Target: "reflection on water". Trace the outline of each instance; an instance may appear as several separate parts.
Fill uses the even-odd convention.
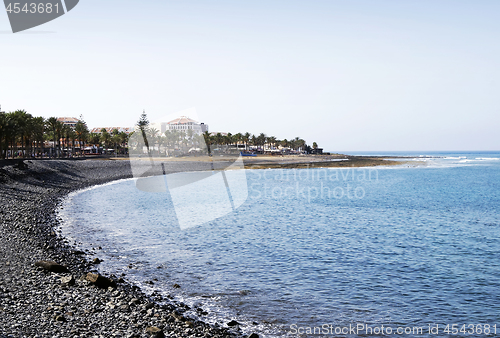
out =
[[[457,323],[473,323],[496,324],[500,310],[500,214],[500,162],[497,155],[474,154],[470,155],[451,154],[447,158],[429,159],[431,165],[424,168],[395,168],[367,169],[261,170],[247,171],[248,199],[239,209],[209,223],[181,230],[174,212],[171,196],[168,192],[153,194],[137,190],[132,180],[95,188],[72,196],[61,215],[67,220],[64,232],[87,247],[103,246],[98,256],[105,259],[100,268],[109,273],[126,273],[128,278],[152,290],[157,290],[189,303],[199,303],[210,311],[208,320],[221,322],[221,317],[235,318],[252,331],[257,327],[271,335],[290,331],[290,325],[315,326],[326,324],[341,326],[356,323],[400,326]],[[179,290],[172,288],[174,282],[182,286]],[[155,279],[154,285],[143,283]]]

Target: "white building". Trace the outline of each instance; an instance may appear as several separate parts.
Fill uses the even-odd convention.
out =
[[[79,119],[72,117],[60,117],[56,120],[63,123],[63,125],[67,125],[74,129],[76,125],[79,121]]]
[[[162,135],[167,131],[177,130],[178,131],[183,131],[187,132],[188,130],[192,130],[196,134],[201,134],[208,131],[208,125],[201,123],[190,118],[185,116],[180,117],[168,122],[152,123],[149,127],[159,130]]]

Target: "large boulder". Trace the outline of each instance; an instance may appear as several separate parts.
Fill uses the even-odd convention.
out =
[[[62,273],[69,272],[69,271],[66,267],[59,264],[53,261],[49,261],[44,260],[35,262],[35,266],[38,266],[43,268],[48,271],[58,273]]]
[[[164,333],[160,328],[152,326],[146,328],[146,332],[151,336],[149,337],[161,338],[165,338]]]
[[[116,283],[111,279],[98,274],[88,272],[85,279],[94,285],[100,288],[116,287]]]
[[[75,284],[75,280],[73,276],[69,275],[71,276],[65,276],[60,278],[61,284],[66,286],[70,286]]]

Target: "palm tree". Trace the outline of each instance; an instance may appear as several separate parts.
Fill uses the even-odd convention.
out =
[[[58,146],[58,151],[57,156],[60,157],[61,157],[61,140],[63,133],[63,128],[64,126],[62,122],[58,121],[57,121],[56,125],[56,129],[55,129]]]
[[[215,144],[216,142],[217,146],[219,146],[223,143],[223,139],[224,139],[222,134],[220,132],[215,135]]]
[[[102,127],[101,132],[100,140],[103,144],[103,146],[106,152],[109,147],[109,143],[111,138],[111,136],[104,127],[103,129]]]
[[[243,136],[243,137],[242,141],[243,140],[245,144],[245,150],[247,150],[248,143],[250,140],[251,134],[248,132],[246,132]]]
[[[121,153],[125,153],[127,150],[127,145],[129,137],[130,136],[126,133],[122,131],[119,135],[121,147],[125,149],[121,151],[123,152]]]
[[[64,155],[64,149],[66,149],[66,156],[69,156],[69,148],[71,133],[71,129],[68,125],[64,125],[63,123],[62,129],[63,147],[63,157]]]
[[[58,121],[56,117],[50,117],[47,121],[48,128],[49,127],[52,131],[52,147],[54,154],[56,151],[56,140],[55,142],[56,136],[56,131],[58,123]]]
[[[34,123],[33,118],[30,114],[26,114],[25,118],[26,118],[25,122],[24,131],[24,140],[22,141],[24,144],[24,150],[23,157],[29,157],[33,154],[33,150],[34,128]]]
[[[194,132],[192,129],[188,129],[186,135],[187,133],[188,140],[191,147],[192,143]]]
[[[302,139],[298,137],[296,137],[293,141],[294,149],[298,151],[300,148],[304,148],[305,144],[305,141]]]
[[[137,124],[138,127],[147,150],[149,156],[150,152],[148,139],[147,136],[147,132],[149,125],[149,121],[145,112],[146,111],[143,111]]]
[[[174,145],[174,149],[176,149],[180,148],[180,144],[181,132],[180,134],[179,130],[172,130],[171,133],[172,133],[172,137]]]
[[[79,144],[80,152],[81,153],[85,154],[84,149],[82,152],[82,147],[84,148],[85,146],[85,142],[88,136],[89,131],[88,130],[87,126],[83,120],[83,116],[80,116],[80,120],[76,123],[75,128],[75,132],[77,136]]]
[[[280,145],[284,148],[288,148],[289,146],[289,141],[287,139],[283,139],[280,143]]]
[[[271,149],[273,149],[277,140],[275,136],[271,136],[267,138],[269,144]]]
[[[45,152],[44,147],[44,137],[46,126],[46,122],[44,118],[42,117],[37,117],[33,118],[33,141],[35,142],[34,151],[36,155],[39,151],[43,154]],[[40,148],[40,143],[41,145],[41,151]]]
[[[242,143],[243,135],[240,133],[238,133],[234,135],[234,141],[236,144],[236,148],[238,148],[238,145],[241,141]]]
[[[210,147],[212,143],[212,139],[208,131],[205,131],[203,134],[204,141],[207,147],[207,149],[209,156],[211,153],[211,147]]]
[[[14,157],[14,146],[17,130],[17,126],[13,117],[13,113],[8,113],[7,115],[6,113],[5,124],[5,132],[4,137],[5,143],[4,141],[5,152],[4,156],[8,157],[8,152],[9,144],[10,142],[10,154],[13,159]]]
[[[114,129],[111,135],[111,137],[110,141],[113,143],[114,147],[114,152],[116,156],[118,153],[118,146],[121,140],[121,138],[117,129],[115,129]],[[118,132],[114,133],[115,130]]]
[[[77,137],[77,135],[73,128],[70,127],[69,129],[68,138],[69,142],[70,140],[71,146],[71,156],[74,156],[75,154],[75,149]]]
[[[15,126],[15,131],[13,137],[13,143],[15,143],[16,149],[17,152],[17,142],[18,136],[20,141],[22,151],[22,155],[24,158],[26,153],[25,144],[26,138],[29,137],[30,128],[29,124],[32,116],[23,110],[18,110],[13,112],[11,116]]]
[[[90,133],[89,137],[89,141],[93,146],[97,146],[98,149],[100,147],[100,143],[101,135],[99,133]]]
[[[257,138],[258,145],[262,146],[262,150],[264,150],[264,147],[266,143],[267,137],[264,133],[261,133]]]
[[[252,145],[253,146],[257,146],[258,142],[257,137],[254,135],[252,135],[250,139],[250,141]]]
[[[7,115],[4,113],[0,113],[0,157],[1,159],[5,159],[7,150],[6,143],[7,145],[7,140],[6,136],[7,134],[7,123],[8,125]]]
[[[226,146],[226,151],[233,142],[233,135],[230,133],[228,133],[225,137],[224,135],[223,142]]]
[[[167,149],[167,155],[168,153],[169,148],[172,148],[175,143],[175,136],[173,132],[173,130],[168,130],[164,132],[165,137],[165,141]]]

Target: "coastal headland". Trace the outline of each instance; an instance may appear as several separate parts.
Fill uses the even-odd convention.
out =
[[[417,162],[404,159],[389,157],[377,157],[355,156],[337,154],[335,155],[307,155],[275,156],[266,156],[245,158],[245,169],[267,169],[284,168],[289,169],[293,168],[300,169],[333,167],[333,168],[356,167],[391,166],[410,164],[414,164]]]
[[[49,160],[0,160],[0,298],[0,336],[27,337],[146,337],[157,336],[181,337],[194,336],[225,337],[243,336],[234,322],[211,325],[185,315],[186,305],[163,299],[158,295],[147,296],[137,287],[127,282],[127,276],[100,276],[98,270],[99,248],[89,248],[84,251],[75,250],[66,239],[59,235],[60,222],[56,210],[70,192],[119,179],[132,178],[130,162],[122,160],[98,159]],[[342,155],[305,157],[301,156],[286,157],[262,156],[245,159],[245,168],[265,169],[273,168],[356,167],[382,165],[400,165],[406,162],[397,159],[355,157]],[[201,158],[176,158],[182,168],[182,161],[207,161]],[[225,159],[210,159],[223,167]],[[59,267],[48,264],[41,261],[54,261]],[[200,307],[197,312],[204,312]]]
[[[413,166],[422,165],[425,162],[417,161],[413,158],[384,156],[354,156],[348,155],[337,154],[333,155],[263,155],[243,157],[244,169],[297,169],[320,168],[331,167],[336,168],[359,167],[390,166],[407,165]],[[177,157],[148,157],[134,158],[134,160],[172,163],[174,167],[179,166],[180,169],[183,164],[191,163],[196,167],[196,163],[203,163],[210,162],[214,163],[214,169],[219,169],[224,168],[223,162],[232,162],[239,156],[235,155],[226,155],[222,156],[199,156]],[[113,160],[130,160],[126,157],[112,157]]]

